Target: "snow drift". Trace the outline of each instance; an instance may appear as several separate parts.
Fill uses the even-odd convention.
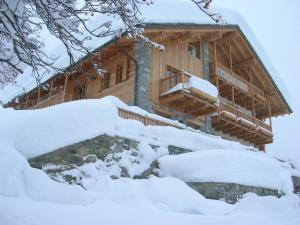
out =
[[[286,193],[293,191],[293,185],[291,179],[291,173],[280,165],[280,163],[267,155],[262,153],[247,151],[234,151],[226,149],[219,149],[215,150],[211,150],[188,153],[174,156],[172,155],[165,156],[159,159],[162,176],[173,176],[187,182],[214,182],[235,183],[244,185],[268,188],[280,191]]]
[[[143,157],[150,162],[154,156],[145,146],[150,143],[161,145],[165,147],[170,144],[186,147],[196,152],[174,157],[166,156],[160,159],[162,171],[166,174],[185,179],[195,178],[216,179],[221,175],[228,179],[232,176],[239,182],[243,181],[242,173],[238,176],[232,173],[234,168],[247,173],[249,179],[258,179],[261,183],[264,177],[268,182],[277,186],[280,178],[273,177],[281,170],[273,159],[265,159],[261,153],[250,152],[246,151],[247,147],[231,141],[225,141],[220,138],[198,132],[177,129],[172,127],[146,127],[138,121],[125,120],[118,117],[117,106],[140,113],[147,113],[135,107],[129,107],[115,98],[108,97],[100,100],[85,100],[61,104],[44,109],[28,111],[17,111],[10,109],[0,109],[0,224],[28,225],[33,223],[46,225],[57,224],[121,224],[197,224],[201,223],[210,224],[244,224],[245,217],[249,217],[248,224],[268,223],[270,216],[283,224],[297,224],[299,220],[299,199],[290,193],[280,199],[273,197],[258,198],[252,195],[233,206],[220,201],[206,199],[190,188],[182,181],[176,178],[168,177],[163,178],[151,177],[149,179],[137,180],[126,178],[114,180],[102,171],[95,171],[92,164],[83,165],[90,177],[83,181],[83,187],[76,185],[70,185],[53,181],[42,171],[31,168],[26,159],[52,151],[63,146],[102,134],[117,135],[132,138],[141,142],[140,148],[144,148]],[[252,167],[247,169],[248,161],[254,164],[258,161],[259,169],[251,172]],[[229,157],[235,164],[240,156],[241,162],[230,166]],[[211,166],[215,166],[214,170],[225,170],[219,174],[213,172]],[[285,209],[285,215],[280,214],[282,209]],[[268,213],[266,218],[264,212]]]
[[[0,137],[0,142],[7,142],[13,144],[16,150],[28,159],[43,154],[47,153],[61,147],[71,144],[103,134],[107,134],[112,136],[117,135],[138,140],[144,139],[148,139],[151,143],[164,146],[173,145],[193,150],[221,148],[242,149],[251,148],[242,145],[236,142],[224,140],[219,137],[210,135],[200,132],[194,132],[187,130],[182,130],[171,127],[145,126],[141,123],[137,121],[121,119],[118,115],[118,107],[170,123],[175,122],[150,113],[136,107],[130,107],[125,104],[115,97],[110,96],[100,99],[75,101],[37,110],[18,110],[6,109],[1,111],[0,124],[1,124]]]

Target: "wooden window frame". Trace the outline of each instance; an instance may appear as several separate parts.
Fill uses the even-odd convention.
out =
[[[179,77],[180,71],[177,69],[171,66],[167,65],[166,68],[164,76],[164,78],[169,78],[169,80],[167,84],[167,89],[171,89],[173,87],[180,82],[179,81],[178,79],[180,79]],[[170,71],[170,75],[167,75],[167,72]]]
[[[123,78],[124,66],[122,64],[118,64],[116,70],[116,84],[118,84],[122,82],[123,82]]]
[[[101,79],[101,91],[105,90],[109,88],[110,88],[111,80],[110,82],[111,78],[111,73],[109,72],[105,72],[102,78]]]
[[[192,42],[188,43],[188,54],[192,56],[192,57],[197,59],[201,59],[201,42],[199,41],[195,42]]]

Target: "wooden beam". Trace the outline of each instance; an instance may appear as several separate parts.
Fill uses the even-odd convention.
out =
[[[65,102],[65,97],[67,89],[68,80],[69,78],[68,74],[66,74],[65,77],[64,87],[62,99],[62,102]]]
[[[49,94],[48,107],[51,105],[52,89],[53,89],[53,80],[51,80],[50,83],[50,90]]]
[[[267,100],[268,104],[269,118],[270,126],[272,131],[272,118],[271,120],[272,115],[270,103],[270,99],[268,97],[268,102]]]
[[[28,109],[29,95],[27,95],[26,98],[25,109]]]
[[[237,32],[233,31],[234,32],[231,32],[227,34],[222,36],[222,38],[217,40],[218,42],[218,44],[222,44],[228,42],[226,41],[231,40],[237,37],[237,35],[238,37]]]
[[[234,90],[234,86],[232,86],[231,90],[232,88],[232,104],[234,112],[235,115],[235,101]]]
[[[208,42],[214,42],[222,38],[222,31],[217,31],[217,32],[204,36],[204,40]]]
[[[250,58],[245,60],[244,60],[234,64],[233,66],[235,70],[245,67],[251,66],[257,64],[257,60],[253,57]]]
[[[193,33],[189,31],[190,32],[186,32],[179,36],[174,38],[174,39],[171,40],[174,41],[178,41],[179,43],[179,45],[189,42],[191,42],[200,41],[202,38],[202,36],[198,34],[194,33]]]
[[[40,87],[38,89],[38,93],[36,101],[36,105],[39,103],[40,93],[41,92]]]
[[[232,41],[228,40],[229,55],[230,67],[231,72],[233,70],[232,57],[231,42]]]
[[[254,101],[254,97],[252,94],[252,113],[255,118],[256,115],[255,106]],[[253,79],[252,72],[253,71],[249,70],[250,75],[250,79],[251,87],[252,90],[251,90],[253,94]]]

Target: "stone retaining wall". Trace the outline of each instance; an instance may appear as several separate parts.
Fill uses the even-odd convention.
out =
[[[136,164],[140,162],[138,160],[140,152],[139,147],[139,142],[126,138],[115,136],[101,135],[94,138],[76,143],[56,150],[46,154],[30,159],[29,162],[32,167],[44,170],[52,179],[60,181],[57,177],[62,177],[65,182],[80,184],[76,179],[76,178],[64,175],[64,171],[75,169],[87,163],[95,163],[98,159],[108,163],[108,165],[114,163],[109,160],[117,161],[121,159],[116,155],[125,151],[130,151],[131,156],[137,156]],[[233,203],[237,201],[244,194],[248,192],[253,192],[260,196],[270,195],[279,197],[282,195],[278,191],[265,188],[255,187],[229,183],[204,182],[202,183],[186,183],[198,192],[207,198],[212,199],[223,199],[228,202]],[[131,178],[140,179],[145,179],[152,175],[158,175],[157,170],[159,166],[157,161],[153,161],[151,165],[142,173]],[[170,155],[176,155],[191,152],[191,150],[170,145],[168,149]],[[300,177],[293,177],[293,181],[295,188],[295,192],[300,192]],[[119,176],[124,177],[129,177],[128,171],[120,165],[121,173]],[[157,150],[160,146],[149,145],[153,150]]]
[[[283,194],[280,193],[276,190],[265,188],[250,186],[243,185],[232,183],[207,182],[188,182],[187,184],[205,197],[209,199],[214,199],[218,200],[220,199],[224,200],[229,203],[234,203],[240,199],[241,199],[243,194],[251,192],[255,193],[259,196],[270,196],[268,195],[279,197]]]

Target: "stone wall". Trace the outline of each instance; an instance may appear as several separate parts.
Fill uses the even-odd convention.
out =
[[[149,112],[153,112],[151,100],[150,102],[150,48],[142,41],[140,41],[136,43],[136,53],[135,55],[137,64],[136,75],[135,80],[136,78],[135,87],[135,97],[134,95],[135,100],[134,102],[136,106],[137,106]]]
[[[205,80],[210,81],[210,77],[209,62],[209,43],[206,41],[204,41],[202,45],[203,53],[203,62],[204,78]],[[203,131],[210,134],[212,133],[212,126],[211,117],[210,115],[206,115],[205,118],[205,124],[204,128],[200,129]]]
[[[127,151],[127,153],[132,159],[133,163],[140,164],[140,155],[139,142],[129,139],[116,136],[114,137],[106,135],[101,135],[94,138],[63,147],[49,153],[29,159],[28,161],[31,167],[41,169],[49,175],[53,179],[57,181],[66,182],[74,184],[80,184],[76,177],[72,177],[71,175],[65,175],[72,170],[76,170],[80,171],[81,166],[90,163],[95,163],[101,160],[107,167],[114,166],[118,166],[121,172],[119,176],[114,175],[110,176],[113,178],[124,177],[130,177],[130,176],[126,168],[118,164],[121,159],[121,154]],[[153,171],[158,169],[158,164],[156,160],[147,168],[139,174],[136,175],[132,178],[146,178],[152,175],[158,175]],[[158,146],[149,145],[149,148],[155,151],[158,149]],[[84,171],[82,174],[80,179],[84,178]]]
[[[122,155],[119,155],[125,152],[133,159],[133,163],[139,164],[141,159],[140,142],[126,138],[115,136],[101,135],[94,138],[63,147],[49,153],[30,159],[29,158],[29,163],[32,167],[44,170],[53,180],[81,185],[81,179],[84,179],[85,173],[79,169],[84,165],[90,163],[97,164],[101,160],[105,167],[115,166],[119,167],[120,173],[119,175],[112,175],[111,177],[115,179],[119,177],[130,177],[136,179],[145,179],[152,175],[158,176],[158,172],[159,166],[157,160],[153,161],[150,166],[140,173],[132,176],[128,172],[126,167],[118,164],[118,161],[121,160]],[[237,201],[244,194],[248,192],[253,192],[260,196],[269,195],[278,196],[282,195],[278,191],[264,188],[254,187],[230,183],[224,183],[205,182],[201,183],[186,183],[198,192],[207,198],[212,199],[223,199],[228,202],[233,203]],[[171,155],[185,154],[191,152],[191,150],[171,145],[168,148],[168,153]],[[293,177],[295,188],[295,190],[299,192],[300,188],[300,178]],[[71,175],[73,174],[68,172],[76,169],[81,174],[79,178]],[[149,150],[157,151],[161,147],[148,144]],[[141,147],[145,148],[145,144]]]
[[[267,196],[269,195],[279,197],[283,194],[281,193],[280,193],[276,190],[265,188],[250,186],[243,185],[232,183],[207,182],[188,182],[187,184],[205,197],[209,199],[224,200],[229,203],[234,203],[240,199],[241,199],[243,194],[248,193],[250,192],[255,193],[259,196]]]
[[[83,164],[96,161],[97,159],[104,160],[108,154],[113,153],[121,152],[127,150],[133,149],[137,149],[138,142],[130,139],[118,137],[118,136],[113,137],[106,135],[100,135],[100,136],[63,147],[49,153],[30,159],[29,158],[29,162],[32,167],[42,169],[44,165],[48,164],[81,166]]]

